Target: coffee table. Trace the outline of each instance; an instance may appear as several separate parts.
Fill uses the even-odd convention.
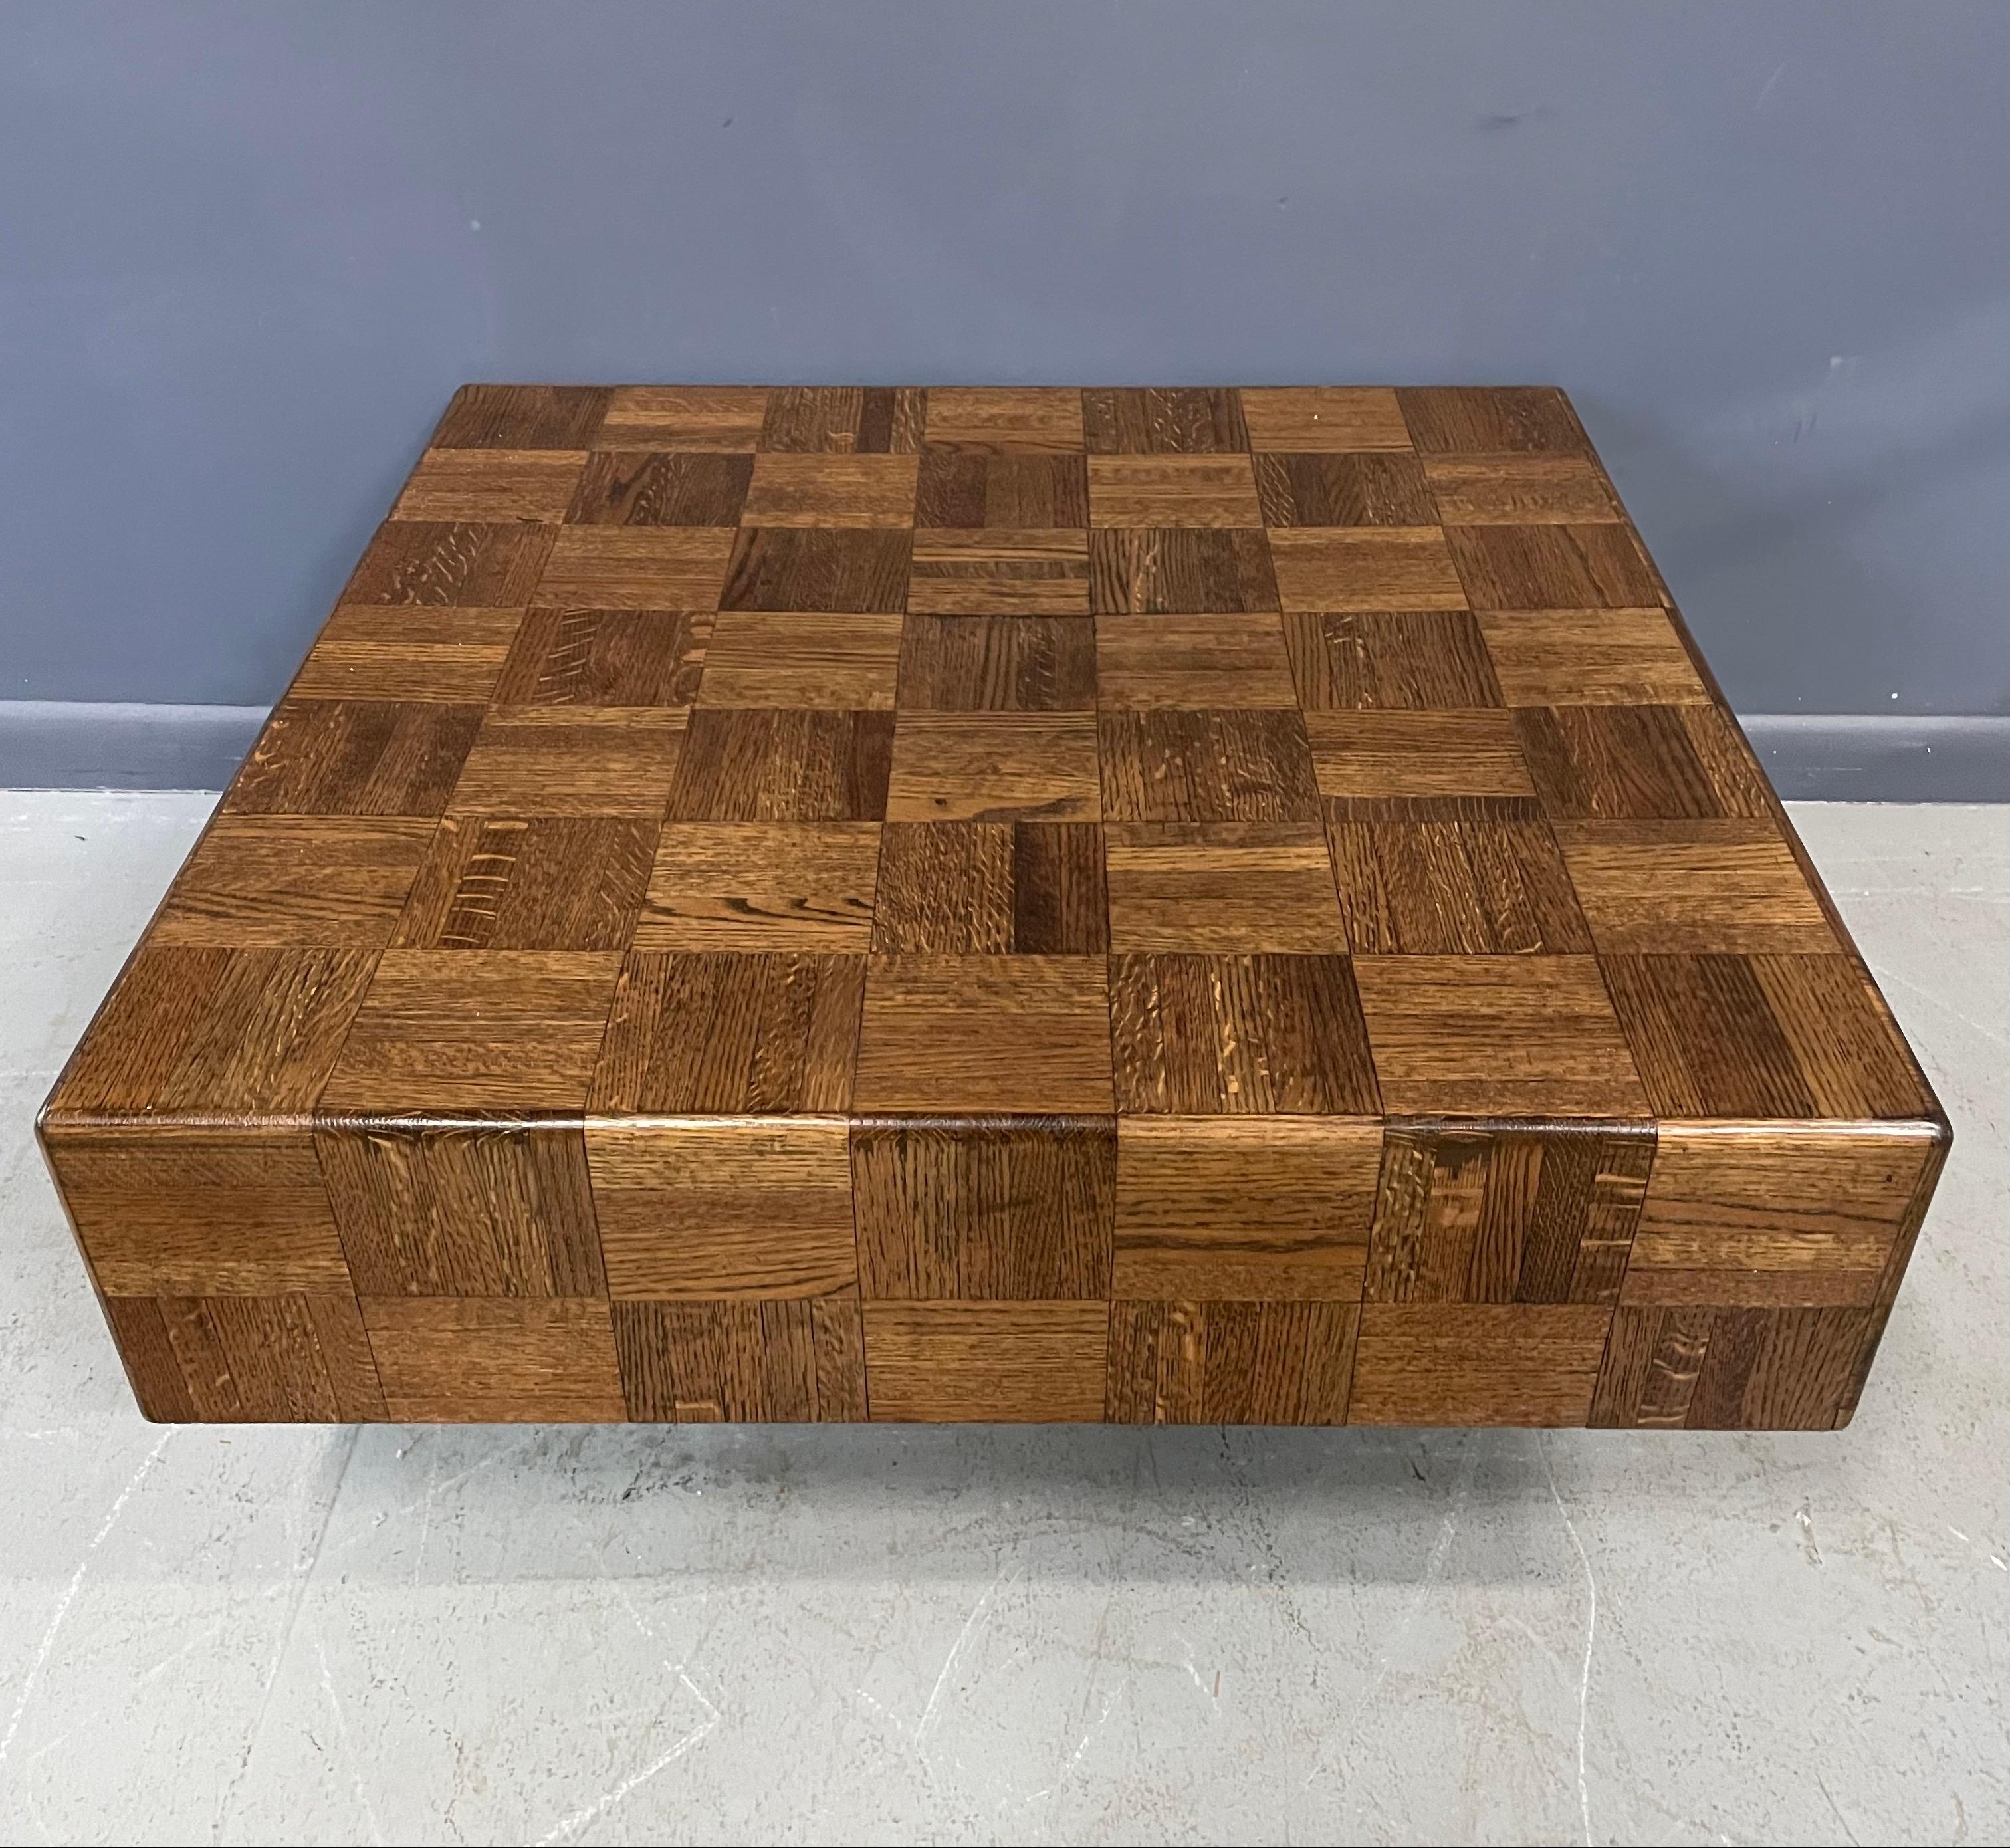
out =
[[[154,1420],[964,1420],[1829,1427],[1854,1409],[1948,1144],[1948,1127],[1561,393],[1550,389],[837,389],[477,386],[461,389],[45,1107],[43,1142],[140,1409]]]

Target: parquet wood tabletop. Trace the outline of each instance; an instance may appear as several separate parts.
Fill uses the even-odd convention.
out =
[[[44,1108],[43,1142],[141,1409],[158,1420],[983,1420],[1828,1427],[1851,1416],[1947,1150],[1948,1126],[1562,394],[1550,389],[947,389],[471,386],[461,390]]]

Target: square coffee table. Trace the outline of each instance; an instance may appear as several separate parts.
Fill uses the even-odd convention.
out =
[[[1027,1420],[1830,1427],[1854,1409],[1948,1144],[1948,1125],[1561,392],[1548,389],[936,389],[471,386],[460,393],[46,1106],[43,1140],[140,1408],[156,1420]]]

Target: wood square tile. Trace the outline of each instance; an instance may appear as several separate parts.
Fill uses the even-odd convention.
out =
[[[520,609],[435,609],[414,606],[343,606],[332,612],[289,690],[290,698],[479,704],[490,698],[524,613]]]
[[[1383,1143],[1380,1182],[1363,1288],[1369,1302],[1598,1303],[1609,1306],[1618,1299],[1656,1153],[1653,1128],[1645,1122],[1539,1125],[1430,1122],[1390,1124]]]
[[[1557,846],[1536,802],[1525,798],[1330,798],[1325,808],[1340,899],[1351,948],[1359,955],[1471,955],[1586,954],[1594,947]]]
[[[612,1304],[616,1342],[630,1420],[647,1422],[859,1422],[868,1417],[861,1319],[855,1294],[841,1292],[809,1300],[616,1301]]]
[[[137,1123],[60,1129],[49,1137],[46,1153],[96,1285],[109,1295],[154,1296],[274,1296],[297,1292],[350,1292],[350,1272],[310,1136],[303,1125]]]
[[[355,1422],[383,1420],[386,1415],[376,1368],[353,1295],[297,1292],[268,1296],[106,1297],[105,1309],[143,1413],[156,1422]]]
[[[904,622],[900,614],[730,610],[719,613],[710,638],[698,698],[700,705],[723,707],[833,708],[851,710],[890,709],[894,705]]]
[[[1383,1130],[1376,1121],[1302,1117],[1213,1118],[1124,1117],[1119,1124],[1113,1292],[1120,1298],[1358,1301],[1376,1192]]]
[[[1096,614],[1159,614],[1216,611],[1273,610],[1278,607],[1278,593],[1268,547],[1261,529],[1099,529],[1089,535],[1090,604]]]
[[[282,1118],[304,1117],[322,1089],[371,981],[375,954],[357,949],[233,949],[143,944],[126,965],[51,1096],[43,1132],[52,1140],[75,1128],[119,1118]]]
[[[1515,730],[1536,789],[1550,817],[1560,820],[1702,819],[1728,817],[1770,819],[1771,809],[1763,780],[1727,717],[1713,706],[1586,706],[1518,709],[1514,714]]]
[[[392,510],[392,520],[442,522],[558,521],[564,514],[588,459],[582,450],[433,449],[424,453]]]
[[[1100,807],[1096,720],[1088,713],[943,713],[907,710],[898,715],[885,813],[891,821],[1050,819],[1095,819]]]
[[[765,418],[769,393],[765,387],[717,386],[625,386],[610,391],[605,415],[591,442],[595,448],[743,453],[754,450]]]
[[[770,391],[758,447],[763,452],[911,454],[920,448],[927,412],[928,393],[910,388],[777,387]]]
[[[1769,819],[1561,823],[1557,831],[1575,886],[1600,952],[1619,954],[1754,952],[1821,954],[1840,950],[1826,915],[1786,841]]]
[[[1333,1425],[1344,1423],[1352,1370],[1358,1311],[1354,1303],[1324,1301],[1119,1301],[1112,1302],[1106,1417],[1113,1423]]]
[[[1853,958],[1843,955],[1661,954],[1604,956],[1605,978],[1657,1114],[1664,1119],[1904,1119],[1927,1114],[1927,1096],[1895,1023]]]
[[[478,950],[619,950],[627,947],[647,882],[657,828],[653,817],[596,814],[524,819],[476,815],[451,815],[439,825],[392,940],[400,948]]]
[[[610,393],[605,387],[472,384],[459,389],[431,439],[431,448],[577,451],[586,449],[606,409]]]
[[[1269,545],[1283,609],[1298,611],[1463,609],[1467,599],[1441,529],[1434,526],[1409,527],[1294,528],[1272,529]]]
[[[1517,739],[1513,714],[1504,709],[1309,711],[1304,720],[1319,790],[1326,798],[1509,797],[1532,795],[1535,791]]]
[[[1591,1417],[1593,1426],[1728,1430],[1753,1428],[1827,1430],[1847,1420],[1866,1344],[1874,1340],[1874,1311],[1862,1307],[1759,1309],[1622,1306],[1616,1313]]]
[[[866,1301],[1105,1301],[1110,1292],[1117,1142],[1111,1117],[1000,1118],[945,1121],[890,1116],[855,1121],[851,1137],[861,1291]]]
[[[884,831],[871,947],[881,953],[1101,954],[1108,948],[1108,902],[1106,896],[1102,830],[1092,822],[889,822]]]
[[[204,833],[161,904],[150,940],[158,944],[251,948],[381,948],[388,942],[435,827],[429,819],[267,816],[220,814]]]
[[[906,954],[872,958],[859,1047],[855,1107],[862,1112],[933,1111],[1108,1114],[1112,1108],[1110,1032],[1104,962],[1099,958],[1064,956],[953,956]]]
[[[1002,455],[932,448],[921,457],[914,524],[931,528],[998,528],[1022,531],[1050,528],[1085,528],[1088,523],[1088,476],[1084,457],[1078,454],[1017,453]]]
[[[1099,1420],[1103,1415],[1109,1309],[1103,1302],[868,1302],[864,1310],[871,1416],[874,1421],[1083,1422]]]
[[[1401,389],[1396,395],[1418,450],[1428,455],[1457,453],[1582,454],[1589,449],[1564,394],[1554,388],[1448,388]]]
[[[756,458],[742,518],[750,527],[911,528],[915,521],[918,462],[914,455],[763,453]]]
[[[564,515],[570,524],[597,526],[705,528],[737,527],[755,471],[753,458],[747,453],[604,450],[591,455]]]
[[[538,607],[524,617],[492,697],[497,705],[631,708],[688,706],[696,697],[715,620],[712,615],[638,609]]]
[[[1111,619],[1095,629],[1096,701],[1104,709],[1166,707],[1223,709],[1244,707],[1294,707],[1298,702],[1280,620],[1274,613],[1177,615],[1135,620]]]
[[[894,723],[891,713],[700,708],[694,710],[666,819],[679,822],[874,821],[885,818]]]
[[[1257,450],[1306,451],[1401,450],[1411,448],[1411,438],[1394,390],[1386,388],[1333,387],[1245,388],[1241,395],[1252,448]]]
[[[1621,1299],[1625,1304],[1740,1307],[1871,1306],[1874,1304],[1935,1146],[1927,1126],[1806,1127],[1671,1124],[1663,1129]]]
[[[1610,524],[1447,526],[1443,530],[1471,606],[1475,609],[1632,608],[1658,602],[1660,587],[1629,526]]]
[[[943,617],[910,613],[905,618],[899,679],[899,702],[904,709],[946,711],[1090,711],[1099,697],[1096,627],[1088,617],[989,616]]]
[[[1106,826],[1110,947],[1119,951],[1344,952],[1348,947],[1324,833],[1316,823],[1110,823]]]
[[[1353,453],[1313,451],[1303,453],[1262,453],[1255,457],[1255,473],[1262,504],[1262,523],[1270,528],[1383,526],[1413,528],[1436,524],[1438,515],[1415,458],[1405,453]]]
[[[1119,1111],[1128,1115],[1375,1115],[1378,1110],[1375,1081],[1355,983],[1346,958],[1337,955],[1118,954],[1110,958],[1110,1033],[1115,1052]]]
[[[1470,613],[1460,610],[1288,613],[1282,620],[1302,703],[1307,711],[1483,708],[1503,703],[1479,625]]]
[[[531,816],[630,815],[659,819],[677,770],[687,715],[677,708],[609,709],[557,706],[496,707],[489,710],[468,753],[448,805],[453,812]]]
[[[1586,1423],[1613,1310],[1599,1304],[1365,1303],[1362,1308],[1348,1415],[1350,1424],[1577,1427]]]
[[[607,1291],[612,1297],[665,1299],[806,1299],[853,1289],[858,1276],[847,1125],[840,1117],[656,1121],[644,1124],[592,1123],[584,1136],[605,1264]]]
[[[1081,393],[1086,446],[1092,454],[1191,454],[1246,451],[1251,447],[1238,393],[1230,388],[1096,388]]]
[[[482,720],[479,705],[288,698],[276,709],[222,801],[226,813],[281,815],[436,816],[443,810]]]
[[[864,950],[873,928],[880,827],[870,821],[800,823],[666,823],[659,833],[645,901],[632,940],[641,950],[724,951]]]
[[[393,1421],[422,1423],[442,1420],[548,1423],[620,1421],[627,1416],[607,1304],[604,1299],[365,1299],[360,1306],[382,1385],[386,1411]]]
[[[1593,958],[1587,956],[1358,957],[1353,963],[1383,1104],[1392,1114],[1635,1118],[1648,1115],[1650,1105]]]
[[[1601,468],[1589,457],[1571,455],[1454,455],[1426,457],[1422,467],[1441,522],[1446,525],[1585,524],[1624,521],[1625,514]]]
[[[1188,455],[1153,456],[1097,455],[1087,461],[1090,523],[1097,528],[1259,528],[1263,524],[1248,457],[1239,454],[1226,456]]]
[[[1665,610],[1657,607],[1633,609],[1482,612],[1476,616],[1504,698],[1513,705],[1656,705],[1708,704],[1709,694]]]
[[[1103,711],[1098,720],[1104,814],[1109,819],[1128,822],[1287,822],[1316,819],[1319,801],[1302,717],[1296,712],[1260,708],[1205,710],[1160,709]]]
[[[544,604],[606,609],[710,610],[718,606],[737,535],[721,528],[655,526],[569,525],[557,528],[537,589],[537,600]]]
[[[381,525],[338,600],[343,603],[494,608],[527,606],[531,600],[559,530],[551,526],[517,521],[486,523],[394,520]]]
[[[865,965],[859,956],[806,953],[666,953],[638,950],[630,954],[614,997],[591,1097],[595,1113],[618,1115],[784,1115],[841,1114],[850,1107]]]
[[[576,1114],[583,1108],[622,958],[613,951],[389,950],[384,952],[320,1101],[324,1116],[488,1110]]]
[[[976,388],[934,387],[929,392],[925,442],[929,449],[987,453],[1007,453],[1026,451],[1079,451],[1085,447],[1081,393],[1074,388]]]
[[[1081,531],[1025,529],[932,529],[916,531],[905,605],[910,612],[940,615],[1055,616],[1087,615],[1090,608],[1090,567],[1088,535]]]
[[[577,1126],[324,1121],[315,1128],[315,1149],[357,1292],[379,1297],[588,1297],[605,1295],[600,1246],[583,1139]]]
[[[899,612],[906,601],[911,537],[907,531],[777,528],[744,528],[737,536],[718,606],[725,609],[823,611]]]

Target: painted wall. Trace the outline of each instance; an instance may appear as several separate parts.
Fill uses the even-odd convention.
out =
[[[450,389],[464,378],[985,381],[1555,380],[1571,389],[1736,705],[1770,713],[2010,713],[2010,7],[1444,1],[1393,4],[996,4],[193,5],[12,0],[0,12],[0,698],[262,704],[280,689]]]

